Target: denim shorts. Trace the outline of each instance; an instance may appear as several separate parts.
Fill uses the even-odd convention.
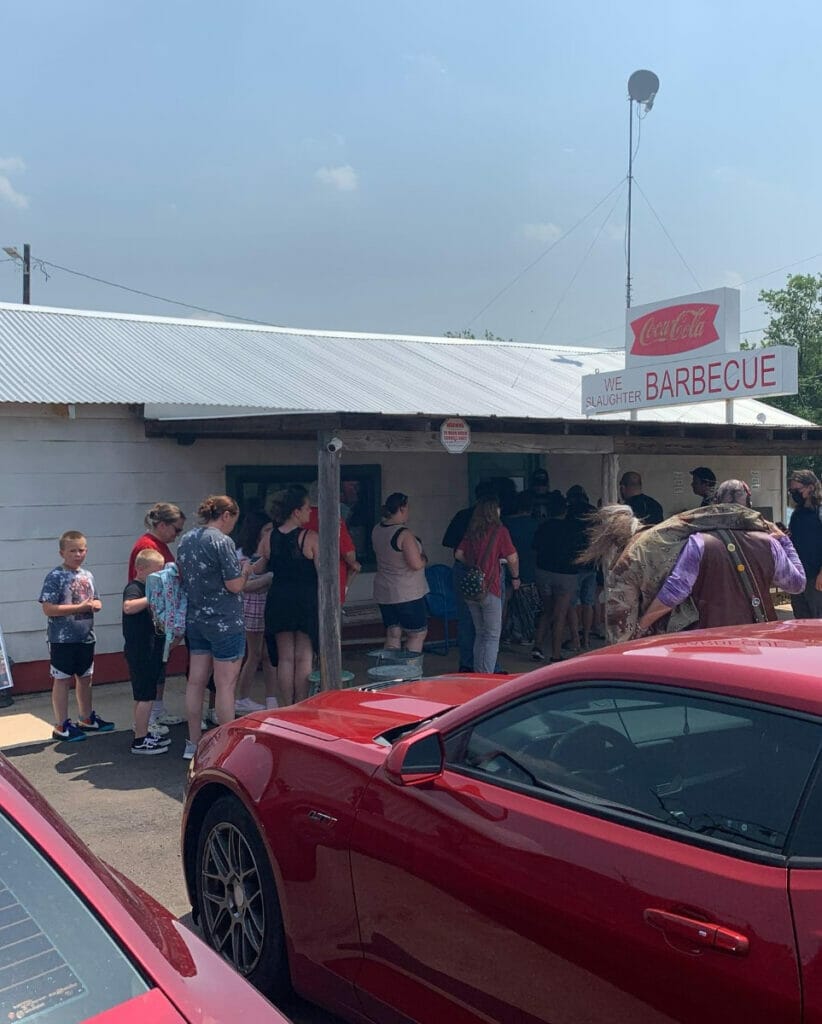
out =
[[[209,639],[196,623],[188,623],[186,629],[186,641],[191,655],[211,655],[215,661],[233,661],[241,659],[245,652],[245,631],[219,635],[216,639]]]
[[[418,633],[427,631],[427,606],[424,598],[397,603],[379,605],[383,623],[386,628],[398,626],[409,633]]]
[[[544,570],[537,568],[536,573],[536,580],[540,593],[543,598],[557,597],[563,594],[571,595],[572,599],[576,597],[578,590],[578,574],[567,574]]]
[[[578,574],[578,589],[577,604],[592,607],[596,604],[597,577],[596,570],[587,570]]]

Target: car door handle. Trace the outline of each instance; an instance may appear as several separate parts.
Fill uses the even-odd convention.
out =
[[[643,915],[645,922],[661,930],[665,935],[673,939],[692,941],[698,947],[713,948],[719,951],[737,955],[746,955],[749,950],[749,941],[745,935],[713,923],[654,908],[647,908]]]

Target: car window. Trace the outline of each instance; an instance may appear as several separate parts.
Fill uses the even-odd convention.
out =
[[[14,825],[0,815],[0,1015],[4,1021],[23,1021],[34,1019],[45,1024],[76,1024],[143,993],[150,988],[101,924],[67,882]]]
[[[446,757],[449,767],[471,771],[509,786],[521,786],[589,805],[594,810],[626,810],[688,832],[760,850],[781,851],[820,746],[820,726],[814,722],[769,708],[676,691],[625,685],[591,684],[542,693],[498,711],[447,739]]]

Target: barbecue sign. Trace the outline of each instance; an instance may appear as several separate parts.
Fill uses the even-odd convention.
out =
[[[739,290],[722,288],[633,308],[626,309],[625,370],[585,375],[582,379],[582,414],[591,415],[672,405],[683,405],[709,401],[775,396],[796,393],[798,386],[797,349],[790,346],[777,346],[749,351],[739,351]]]

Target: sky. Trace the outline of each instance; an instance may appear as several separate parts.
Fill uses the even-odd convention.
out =
[[[819,201],[818,54],[822,9],[814,3],[704,2],[619,5],[593,0],[578,6],[546,0],[316,0],[300,3],[271,0],[130,0],[40,0],[33,4],[3,4],[4,85],[0,98],[0,246],[31,244],[34,259],[210,310],[283,326],[347,331],[436,335],[466,329],[529,342],[621,347],[624,337],[629,74],[640,67],[655,71],[661,85],[653,108],[641,123],[634,168],[632,273],[634,306],[718,286],[742,286],[742,332],[755,341],[767,319],[758,290],[783,286],[789,273],[822,271],[822,205]],[[35,263],[31,286],[36,304],[178,316],[201,314]],[[20,300],[22,272],[14,260],[0,263],[0,301]]]

